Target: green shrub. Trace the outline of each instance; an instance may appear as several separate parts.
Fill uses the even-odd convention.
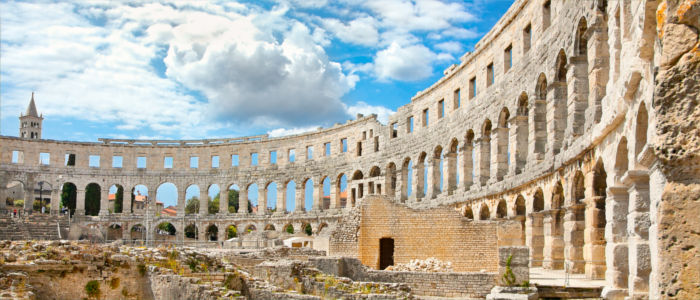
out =
[[[85,287],[85,290],[89,298],[98,298],[100,294],[100,286],[99,281],[95,280],[88,281]]]
[[[517,280],[511,268],[511,266],[512,254],[507,258],[506,265],[506,269],[501,279],[502,284],[505,286],[511,287],[516,285],[517,284]]]

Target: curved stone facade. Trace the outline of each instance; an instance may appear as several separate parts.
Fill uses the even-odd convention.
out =
[[[29,194],[39,180],[50,183],[52,200],[59,199],[61,185],[70,181],[78,187],[77,215],[83,224],[122,224],[128,228],[136,224],[172,222],[180,233],[186,224],[196,223],[201,233],[208,224],[217,224],[221,237],[226,225],[262,230],[272,223],[278,232],[291,223],[297,231],[309,223],[315,232],[321,227],[334,228],[347,211],[369,194],[382,194],[413,208],[450,206],[474,220],[509,218],[523,221],[524,242],[530,249],[532,266],[556,269],[568,268],[594,279],[605,279],[608,297],[656,294],[657,258],[655,209],[663,189],[664,175],[650,170],[657,161],[650,142],[656,139],[654,99],[656,70],[660,56],[656,15],[659,4],[654,1],[558,1],[522,0],[516,1],[492,30],[436,83],[416,95],[383,125],[373,115],[314,132],[280,138],[258,137],[193,141],[101,140],[98,144],[0,137],[0,188],[12,181],[21,181]],[[192,184],[199,186],[203,199],[212,183],[225,188],[235,184],[241,188],[241,208],[245,208],[248,186],[258,184],[260,208],[275,200],[278,212],[258,209],[256,214],[230,213],[224,204],[216,215],[184,216],[185,189]],[[115,214],[108,211],[107,193],[112,184],[120,184],[126,192],[137,185],[145,185],[153,199],[160,184],[172,182],[178,190],[178,217],[150,216],[129,212]],[[99,217],[84,217],[84,187],[96,182],[102,189]],[[312,210],[304,211],[304,186],[307,180],[314,181]],[[285,190],[288,182],[296,182],[295,207],[286,207]],[[347,175],[347,202],[341,206],[339,179]],[[331,183],[330,204],[323,204],[323,181],[327,176]],[[267,199],[266,189],[272,181],[278,186],[277,199]],[[100,155],[99,167],[89,167],[89,155]],[[65,154],[75,154],[75,166],[65,166]],[[112,156],[122,156],[122,168],[112,168]],[[50,163],[40,164],[40,153],[50,153]],[[172,157],[172,168],[163,168],[166,157]],[[190,168],[191,157],[198,157],[198,168]],[[139,157],[145,158],[146,167],[136,168]],[[291,148],[297,154],[294,162],[288,161]],[[239,156],[239,166],[232,166],[232,155]],[[271,163],[270,154],[276,150],[276,163]],[[212,157],[218,157],[218,167],[212,167]],[[250,163],[255,152],[258,165]],[[314,153],[307,158],[309,146]]]

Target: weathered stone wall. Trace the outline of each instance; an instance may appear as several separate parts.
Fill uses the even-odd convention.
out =
[[[462,216],[453,208],[445,207],[423,210],[415,210],[392,202],[383,197],[371,197],[364,200],[361,208],[362,212],[358,237],[359,257],[363,264],[375,268],[379,268],[379,244],[381,238],[392,238],[394,242],[394,248],[393,259],[395,264],[409,263],[413,259],[423,259],[434,257],[442,261],[451,262],[455,271],[462,272],[476,272],[483,270],[490,272],[497,272],[498,248],[497,222],[487,221],[472,221]]]

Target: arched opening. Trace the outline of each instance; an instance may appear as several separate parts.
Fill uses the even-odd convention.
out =
[[[31,202],[33,212],[36,213],[49,214],[51,209],[51,193],[53,188],[51,184],[45,181],[40,181],[35,184],[33,191],[33,198]]]
[[[188,224],[184,229],[185,238],[189,239],[198,240],[199,238],[199,232],[197,226],[194,224]]]
[[[373,181],[368,182],[367,191],[368,194],[381,194],[381,183],[382,182],[373,180]],[[377,166],[373,166],[370,170],[369,177],[372,178],[376,178],[380,176],[381,175],[381,171],[379,167]]]
[[[295,199],[296,184],[294,180],[290,180],[286,185],[285,201],[286,207],[287,212],[291,212],[295,211],[296,206]]]
[[[381,172],[380,168],[377,166],[373,166],[370,170],[369,177],[375,177],[380,176]]]
[[[207,227],[206,234],[207,241],[218,241],[218,227],[214,224],[212,224]]]
[[[328,226],[328,224],[326,223],[320,223],[317,230],[317,235],[321,235],[326,233],[327,230],[325,230]]]
[[[338,197],[337,202],[338,207],[342,208],[347,207],[348,203],[347,186],[347,177],[345,174],[341,173],[338,178],[337,183],[337,187],[336,187],[339,192],[337,196]]]
[[[534,105],[534,116],[532,116],[535,136],[534,139],[534,153],[539,154],[543,154],[546,152],[547,136],[547,118],[546,109],[547,92],[548,86],[546,77],[542,72],[538,78],[535,93],[536,97]],[[541,159],[541,155],[536,158]]]
[[[623,184],[621,179],[625,174],[627,172],[629,163],[628,158],[627,138],[622,137],[618,145],[616,154],[616,158],[614,167],[615,173],[615,182],[618,184]]]
[[[472,220],[474,219],[474,215],[471,206],[468,206],[468,205],[464,207],[463,212],[463,216],[470,220]]]
[[[583,56],[587,56],[588,40],[586,35],[587,27],[587,22],[585,18],[580,18],[577,28],[576,39],[575,43],[576,55]]]
[[[200,198],[199,200],[200,192],[200,188],[196,185],[190,185],[186,190],[186,197],[185,214],[188,215],[199,214],[200,210]]]
[[[491,137],[492,125],[490,120],[486,119],[482,126],[482,136],[479,143],[480,148],[479,153],[479,173],[479,181],[482,186],[485,186],[490,178],[491,172],[490,173],[491,163]]]
[[[544,210],[544,197],[541,188],[538,188],[534,195],[533,200],[533,212],[540,212]]]
[[[249,184],[246,190],[247,194],[248,205],[251,209],[252,210],[248,212],[253,212],[257,213],[259,209],[265,209],[259,205],[259,200],[258,198],[259,194],[258,185],[255,183],[251,183],[253,184]]]
[[[432,173],[430,177],[433,177],[428,186],[430,190],[432,198],[434,198],[443,191],[443,150],[442,146],[439,145],[434,148],[433,153],[432,162],[428,163],[432,165],[430,169]]]
[[[238,236],[237,227],[234,225],[230,225],[226,227],[226,238],[229,239],[235,238]]]
[[[423,152],[419,155],[416,167],[416,182],[413,184],[416,186],[415,197],[418,201],[425,196],[425,191],[426,191],[425,187],[427,178],[426,177],[427,168],[426,170],[427,159],[426,161],[427,153]]]
[[[235,184],[233,184],[229,186],[228,193],[228,212],[231,213],[237,213],[239,210],[240,191],[240,187]],[[250,202],[248,202],[248,213],[252,212],[252,208]]]
[[[123,200],[124,196],[124,189],[121,185],[115,184],[110,187],[108,196],[109,202],[109,210],[114,213],[123,213],[124,209],[124,204]]]
[[[490,219],[490,211],[488,207],[489,206],[482,202],[480,210],[480,215],[479,219],[482,220],[486,220]]]
[[[459,149],[459,142],[457,138],[454,138],[450,140],[448,152],[444,157],[443,165],[445,169],[443,173],[446,178],[446,186],[448,193],[452,194],[453,191],[457,189],[457,185],[460,180],[458,167],[459,163],[459,157],[458,153]]]
[[[306,179],[304,183],[304,210],[307,211],[311,211],[313,207],[314,203],[318,199],[314,199],[314,184],[313,179]]]
[[[208,202],[207,209],[208,209],[207,213],[211,215],[216,214],[220,211],[221,197],[221,190],[218,184],[211,184],[208,189]]]
[[[304,232],[307,236],[311,236],[313,233],[312,226],[308,223],[302,226]]]
[[[518,195],[515,201],[515,210],[516,220],[519,220],[521,224],[521,245],[526,245],[526,221],[525,217],[526,213],[526,202],[523,196],[522,195]]]
[[[148,198],[148,188],[144,185],[140,184],[133,187],[131,191],[131,206],[132,212],[140,214],[145,214],[146,206]]]
[[[564,252],[567,254],[566,259],[572,272],[580,274],[584,272],[584,260],[583,249],[584,245],[585,213],[585,193],[584,174],[579,170],[575,172],[572,181],[571,190],[572,199],[569,200],[573,203],[566,208],[571,217],[567,217],[565,229],[569,227],[571,239],[570,243],[566,244]]]
[[[538,267],[543,265],[544,253],[544,245],[545,241],[543,223],[544,216],[542,212],[544,209],[544,198],[542,189],[538,188],[533,195],[532,212],[528,219],[531,234],[526,237],[526,241],[531,250],[531,257],[530,262],[533,267],[537,266]]]
[[[91,216],[97,216],[100,210],[101,194],[101,187],[96,183],[91,183],[86,186],[85,191],[85,214]]]
[[[276,201],[277,197],[277,183],[275,182],[271,182],[267,184],[266,189],[266,201],[267,207],[270,212],[276,212],[277,210],[277,205]]]
[[[112,224],[108,227],[107,231],[107,235],[106,237],[107,241],[112,241],[121,240],[123,237],[123,229],[121,225],[119,224]]]
[[[257,230],[255,225],[251,224],[247,226],[245,230],[245,234],[249,234],[253,233]]]
[[[275,231],[276,229],[274,225],[273,224],[269,224],[265,226],[264,231]]]
[[[63,184],[61,191],[61,201],[63,209],[62,212],[63,213],[69,212],[71,217],[75,212],[76,208],[77,188],[75,184],[68,182]],[[20,189],[23,191],[23,184]]]
[[[176,228],[172,223],[168,222],[161,222],[156,226],[155,231],[155,237],[154,239],[158,242],[170,242],[175,241],[176,237]]]
[[[647,142],[648,120],[648,113],[644,102],[639,103],[639,108],[637,114],[635,130],[635,157],[639,156]]]
[[[165,215],[176,216],[178,209],[178,192],[177,188],[174,184],[169,182],[165,182],[158,187],[156,191],[156,197],[158,202],[162,203],[162,207],[161,207],[155,211],[161,211],[161,215]]]
[[[352,187],[350,191],[350,197],[351,207],[355,207],[358,199],[361,199],[364,195],[364,187],[363,183],[358,183],[356,182],[364,178],[363,174],[360,170],[356,170],[353,174],[352,179]]]
[[[289,234],[294,234],[295,231],[293,226],[292,224],[288,224],[284,227],[284,231]]]
[[[516,143],[511,151],[515,151],[514,161],[515,159],[515,169],[514,167],[515,174],[520,174],[524,168],[528,158],[529,138],[529,118],[528,97],[526,93],[522,92],[518,99],[518,106],[516,114],[515,126],[516,134]]]
[[[331,182],[330,177],[326,176],[321,180],[322,192],[322,199],[323,201],[320,206],[322,210],[326,210],[330,208],[331,201]]]
[[[567,69],[568,61],[563,48],[558,54],[555,65],[555,82],[552,83],[553,96],[552,103],[554,116],[551,122],[551,126],[547,129],[554,133],[551,145],[553,153],[556,154],[560,152],[564,138],[565,130],[567,126],[567,120],[568,116],[567,111],[568,94],[567,87]],[[580,133],[580,130],[573,130],[572,134],[576,133],[576,134]]]
[[[397,184],[397,176],[396,165],[392,162],[391,162],[387,165],[386,170],[386,178],[385,182],[386,190],[386,195],[393,198],[395,196]]]
[[[496,218],[502,219],[507,217],[507,207],[506,202],[504,199],[500,199],[497,206],[496,213]]]
[[[564,196],[561,182],[557,182],[552,189],[550,205],[551,209],[551,214],[545,215],[544,222],[545,246],[545,261],[543,265],[545,269],[563,269],[564,265],[564,232],[563,221],[564,211],[560,209],[564,203]]]
[[[146,227],[141,224],[137,224],[133,226],[132,225],[130,232],[131,237],[132,241],[143,240],[145,240],[146,232]]]
[[[580,171],[576,171],[573,181],[573,200],[575,204],[582,204],[584,200],[585,196],[585,192],[584,179],[583,173]]]

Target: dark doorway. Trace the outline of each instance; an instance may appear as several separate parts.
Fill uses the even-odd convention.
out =
[[[381,238],[380,241],[380,246],[379,253],[380,251],[379,266],[379,270],[383,270],[389,266],[394,265],[394,239],[390,238]]]

